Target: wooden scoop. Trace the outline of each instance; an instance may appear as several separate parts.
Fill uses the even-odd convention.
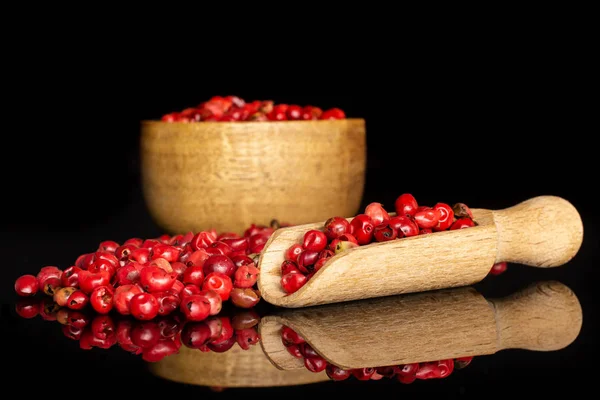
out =
[[[273,364],[278,368],[289,370],[305,368],[302,360],[293,357],[285,348],[281,339],[281,328],[283,324],[297,331],[326,361],[345,369],[390,366],[395,365],[492,354],[504,349],[525,349],[539,351],[557,350],[566,347],[576,339],[582,326],[582,311],[578,299],[570,289],[559,282],[550,281],[537,283],[507,298],[487,300],[473,288],[447,289],[436,291],[295,310],[286,310],[277,315],[264,316],[259,325],[262,347]]]
[[[252,346],[247,350],[243,350],[236,345],[224,353],[209,352],[205,353],[198,350],[182,346],[178,354],[171,355],[155,363],[148,363],[147,365],[151,373],[161,378],[177,382],[202,386],[225,388],[242,387],[268,387],[301,385],[327,381],[329,380],[325,372],[315,373],[303,369],[284,371],[273,366],[259,345]]]
[[[290,295],[286,294],[281,287],[281,268],[285,250],[295,243],[301,243],[304,233],[311,229],[322,229],[324,222],[297,226],[276,230],[267,243],[259,259],[260,274],[258,284],[262,296],[267,302],[279,306],[292,308],[414,292],[470,285],[480,281],[486,276],[494,263],[503,261],[523,264],[536,267],[553,267],[563,265],[576,255],[581,245],[583,237],[582,221],[576,209],[567,200],[552,196],[542,196],[530,199],[510,208],[495,211],[482,209],[472,209],[477,226],[453,231],[446,231],[357,247],[332,257],[301,289]]]

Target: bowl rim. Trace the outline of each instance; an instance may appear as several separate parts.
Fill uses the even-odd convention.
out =
[[[207,124],[219,124],[220,126],[233,124],[234,125],[239,125],[274,124],[299,123],[329,123],[354,122],[354,123],[361,122],[366,122],[365,118],[346,118],[344,119],[312,120],[294,120],[272,121],[208,121],[186,122],[180,122],[176,121],[170,122],[158,120],[140,120],[140,124],[145,125],[174,125],[191,126]]]

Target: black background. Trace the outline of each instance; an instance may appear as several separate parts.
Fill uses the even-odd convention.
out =
[[[35,273],[43,265],[69,266],[79,254],[93,250],[101,240],[156,236],[162,232],[149,217],[140,192],[138,161],[139,121],[194,105],[214,95],[236,94],[248,100],[267,99],[290,104],[343,108],[349,117],[361,117],[367,120],[368,171],[363,206],[374,200],[390,206],[399,193],[412,192],[422,204],[460,201],[479,208],[504,208],[536,195],[551,194],[569,199],[581,213],[585,230],[584,246],[574,260],[562,268],[545,270],[512,265],[507,273],[477,285],[485,296],[503,296],[538,280],[557,279],[573,289],[583,305],[584,323],[580,337],[565,350],[547,353],[512,350],[476,359],[473,365],[443,381],[418,382],[408,386],[383,382],[311,385],[300,389],[229,390],[217,396],[257,393],[304,397],[318,392],[400,393],[484,396],[491,391],[509,395],[518,391],[534,394],[565,393],[590,384],[588,363],[594,361],[597,338],[594,297],[598,240],[594,189],[597,184],[597,151],[588,136],[597,134],[597,123],[591,124],[592,108],[587,51],[564,42],[549,41],[541,44],[487,49],[481,45],[462,50],[371,56],[332,51],[332,59],[285,58],[271,63],[263,58],[188,57],[195,49],[164,48],[159,52],[128,51],[129,46],[92,51],[59,48],[39,37],[34,47],[16,50],[7,84],[11,101],[3,134],[2,197],[2,325],[4,361],[9,371],[2,377],[5,385],[18,387],[31,395],[98,389],[144,395],[162,389],[178,395],[210,395],[208,389],[172,384],[155,379],[146,373],[140,360],[119,350],[85,352],[62,336],[57,323],[18,319],[14,314],[13,282],[20,274]]]

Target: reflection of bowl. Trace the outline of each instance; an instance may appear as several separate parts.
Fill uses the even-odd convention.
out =
[[[219,231],[241,232],[253,223],[268,225],[272,219],[296,225],[324,220],[335,215],[350,217],[357,213],[362,199],[365,180],[366,156],[366,136],[365,121],[361,119],[339,120],[251,122],[224,122],[170,123],[155,121],[143,121],[141,127],[141,169],[144,194],[150,213],[161,227],[171,233],[194,232],[213,228]]]
[[[156,363],[148,363],[150,370],[153,374],[162,378],[182,383],[214,387],[267,387],[300,385],[321,382],[330,380],[324,372],[316,373],[305,370],[284,371],[275,367],[264,354],[260,345],[255,345],[244,351],[236,345],[230,349],[222,353],[210,352],[204,353],[199,350],[192,349],[182,346],[178,354],[168,356]]]

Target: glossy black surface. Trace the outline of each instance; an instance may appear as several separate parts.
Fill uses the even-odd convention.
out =
[[[370,91],[352,96],[295,96],[247,87],[239,91],[231,84],[171,88],[168,76],[150,90],[111,92],[117,99],[108,105],[83,94],[84,106],[70,99],[69,106],[75,107],[71,118],[62,124],[64,131],[75,135],[73,139],[45,135],[32,147],[23,136],[14,151],[4,186],[9,190],[0,240],[2,251],[2,353],[4,386],[35,396],[83,396],[96,392],[110,398],[117,392],[129,395],[197,396],[224,397],[248,395],[302,398],[319,394],[334,396],[356,393],[362,396],[465,396],[482,399],[493,393],[504,395],[571,395],[573,390],[589,387],[596,372],[597,328],[596,288],[598,239],[597,213],[587,185],[576,180],[584,171],[593,172],[589,147],[578,134],[575,105],[539,84],[538,91],[523,88],[508,100],[508,89],[499,83],[490,83],[484,93],[459,101],[439,88],[431,95],[419,94],[406,107],[382,100]],[[374,200],[391,206],[399,193],[411,192],[423,203],[462,201],[474,207],[499,208],[510,206],[535,195],[548,194],[563,196],[578,208],[584,221],[584,243],[577,257],[566,266],[544,270],[511,264],[504,275],[487,278],[475,287],[486,297],[506,296],[535,281],[556,279],[570,287],[578,297],[583,309],[583,328],[575,342],[563,350],[548,353],[514,350],[477,358],[467,368],[441,380],[418,381],[407,386],[394,381],[322,383],[293,388],[231,389],[217,394],[207,388],[176,384],[149,375],[141,358],[117,349],[84,351],[62,334],[59,323],[20,319],[14,312],[14,279],[23,273],[35,273],[44,265],[70,266],[78,255],[95,249],[101,240],[123,241],[130,237],[155,237],[162,233],[147,214],[140,191],[137,153],[138,121],[199,102],[215,94],[235,93],[247,98],[271,98],[281,102],[343,107],[350,116],[367,117],[369,167],[363,206]],[[47,125],[45,118],[30,117],[32,131]],[[418,144],[429,142],[433,148],[429,153],[420,153]],[[560,140],[548,140],[546,132],[558,133]],[[478,88],[473,78],[468,89],[474,94]],[[90,112],[103,114],[102,118],[90,117]],[[60,107],[50,105],[48,110],[59,112]],[[529,142],[523,141],[528,134],[536,137]]]

